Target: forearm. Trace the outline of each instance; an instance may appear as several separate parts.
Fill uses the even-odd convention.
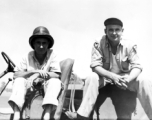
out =
[[[24,77],[25,78],[29,77],[34,74],[38,72],[34,71],[18,71],[16,72],[15,72],[13,77],[14,79],[20,77]]]
[[[52,78],[59,78],[60,76],[60,72],[59,74],[57,73],[51,72],[47,72],[48,77],[47,75],[46,78],[41,77],[44,79],[38,79],[34,80],[34,85],[36,85],[40,82],[44,81],[45,79],[46,81]],[[40,76],[37,76],[40,74],[35,74],[31,76],[33,77],[31,78],[35,78],[34,79]],[[41,81],[41,80],[42,80],[43,81]]]
[[[107,77],[105,78],[112,79],[112,72],[109,71],[105,69],[100,66],[96,66],[98,67],[93,68],[94,73],[95,72],[100,76]]]
[[[128,82],[132,81],[133,80],[138,77],[141,72],[141,69],[137,68],[133,68],[130,72],[130,73],[128,77]]]
[[[61,74],[61,73],[49,72],[48,71],[49,77],[50,78],[60,78]]]
[[[100,76],[106,77],[107,78],[106,82],[114,83],[115,85],[123,89],[126,89],[127,88],[127,84],[126,86],[124,79],[123,81],[123,76],[117,74],[109,71],[99,66],[98,66],[93,69],[94,71],[95,72]]]

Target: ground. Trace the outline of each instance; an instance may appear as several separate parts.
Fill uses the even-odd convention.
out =
[[[101,116],[103,119],[104,120],[116,120],[116,114],[114,108],[110,99],[108,98],[107,98],[103,105],[102,105],[100,110],[101,114]],[[6,114],[7,113],[13,112],[12,111],[7,102],[10,95],[11,94],[5,94],[4,92],[5,95],[0,96],[0,120],[6,120],[10,118],[10,114]],[[33,112],[32,113],[31,118],[32,118],[36,117],[37,119],[41,118],[42,109],[41,107],[42,99],[40,96],[37,100],[36,99],[34,103],[31,108]],[[147,116],[144,111],[138,99],[137,100],[137,106],[136,110],[137,114],[136,115],[134,114],[132,115],[132,119],[135,120],[148,120]],[[96,117],[95,113],[94,115],[94,119]],[[5,113],[5,114],[2,114],[2,112]],[[37,111],[38,110],[40,111]]]

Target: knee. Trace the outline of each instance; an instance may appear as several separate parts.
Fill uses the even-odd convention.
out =
[[[142,79],[140,80],[139,81],[139,87],[141,87],[148,88],[149,86],[152,87],[152,81],[148,79]]]
[[[140,76],[137,78],[138,84],[139,89],[143,89],[147,88],[148,90],[149,86],[151,89],[152,85],[152,80],[149,80],[151,79],[147,76]]]
[[[44,90],[45,94],[47,92],[49,94],[51,93],[47,91],[52,91],[59,92],[61,89],[61,81],[57,78],[53,78],[49,79],[45,84]]]
[[[61,85],[61,80],[57,78],[52,78],[47,81],[49,85],[50,84],[56,86],[57,85]]]
[[[149,79],[151,79],[147,74],[143,73],[141,73],[137,78],[136,80],[138,80],[136,81],[140,83],[138,84],[146,84],[150,82],[151,80]]]
[[[25,80],[27,79],[20,77],[21,78],[16,78],[14,81],[15,86],[16,84],[20,86],[24,84],[25,84]]]

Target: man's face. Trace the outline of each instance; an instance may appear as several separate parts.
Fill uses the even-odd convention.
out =
[[[111,42],[119,42],[123,32],[123,28],[121,26],[117,25],[110,25],[106,26],[105,32],[108,38]]]
[[[33,43],[34,49],[37,54],[45,54],[47,52],[49,44],[48,40],[45,38],[36,38]]]

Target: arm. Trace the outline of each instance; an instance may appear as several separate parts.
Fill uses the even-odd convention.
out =
[[[107,78],[112,79],[112,73],[109,71],[105,69],[100,66],[97,66],[91,69],[95,72],[100,76],[102,76]]]
[[[40,82],[44,82],[42,81],[47,80],[45,81],[49,80],[51,78],[60,78],[60,73],[49,72],[43,71],[43,76],[41,71],[41,73],[37,73],[31,76],[30,79],[31,77],[34,82],[33,84],[36,85]],[[39,76],[41,76],[41,78],[44,78],[42,79],[35,79],[39,77]]]
[[[141,69],[137,68],[133,68],[130,73],[126,81],[129,82],[130,82],[138,77],[141,72]]]
[[[48,79],[53,78],[60,78],[61,74],[62,73],[54,72],[48,72],[49,77],[48,78]]]
[[[133,45],[131,48],[130,52],[129,53],[128,60],[131,66],[131,70],[135,68],[137,68],[141,70],[142,72],[142,67],[140,59],[138,55],[137,49],[137,45]]]
[[[118,82],[122,79],[122,76],[118,75],[107,70],[103,68],[103,63],[104,65],[103,60],[104,58],[102,50],[100,47],[100,46],[99,42],[95,42],[92,49],[91,64],[90,66],[94,72],[95,72],[100,76],[107,77],[105,78],[110,79],[109,81],[111,82],[112,81],[117,85],[123,86]]]
[[[28,63],[28,58],[29,57],[30,59],[32,57],[30,56],[29,55],[31,54],[29,53],[28,55],[28,57],[27,57],[27,56],[23,56],[18,64],[15,68],[14,70],[15,72],[13,78],[15,79],[19,77],[27,78],[36,73],[36,71],[35,70],[27,71]]]
[[[129,82],[137,78],[142,71],[142,68],[139,57],[137,53],[137,45],[133,45],[133,46],[129,53],[129,57],[128,58],[131,65],[131,70],[127,79],[127,82]]]
[[[18,71],[14,73],[14,78],[22,77],[27,78],[34,74],[38,73],[37,77],[39,77],[40,76],[45,78],[46,77],[48,78],[46,79],[55,78],[59,78],[61,74],[59,73],[52,72],[48,72],[41,70],[35,70],[31,71]]]
[[[36,71],[16,71],[14,74],[13,78],[15,79],[19,77],[22,77],[27,78],[36,73],[39,73]]]
[[[113,73],[109,71],[108,71],[103,68],[99,66],[98,66],[94,68],[93,67],[93,71],[97,73],[98,75],[108,78],[112,80],[115,73]],[[133,80],[138,77],[141,72],[141,69],[137,68],[133,68],[130,73],[127,79],[127,82],[129,82]]]
[[[117,86],[125,88],[128,87],[124,84],[121,84],[120,81],[123,81],[124,82],[123,78],[125,77],[116,74],[105,69],[100,66],[96,66],[95,68],[92,68],[94,72],[95,72],[100,76],[106,77],[107,78],[111,80],[110,82],[113,81]]]

